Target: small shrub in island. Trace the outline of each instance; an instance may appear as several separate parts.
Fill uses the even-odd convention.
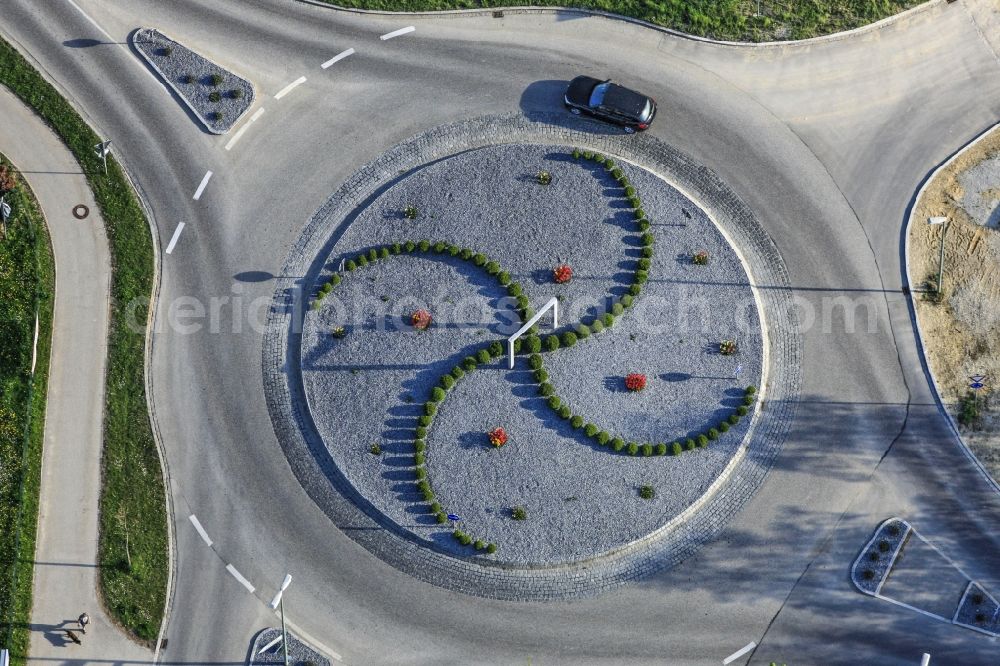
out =
[[[625,386],[628,391],[633,392],[641,391],[645,389],[647,382],[646,374],[638,373],[630,373],[625,378]]]

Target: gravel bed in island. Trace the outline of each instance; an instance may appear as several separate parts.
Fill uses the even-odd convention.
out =
[[[154,29],[142,28],[132,34],[131,41],[138,52],[173,90],[210,132],[221,135],[229,131],[251,106],[255,96],[254,88],[250,82]]]
[[[911,528],[907,522],[899,518],[890,518],[880,524],[853,564],[851,571],[852,581],[858,589],[867,594],[873,595],[877,594],[887,574],[898,551],[910,533]]]
[[[284,657],[285,653],[281,642],[274,643],[283,636],[280,628],[268,628],[259,632],[252,643],[248,666],[282,665],[286,663]],[[297,666],[331,666],[331,660],[309,645],[303,642],[294,634],[290,631],[286,631],[288,642],[288,663]]]
[[[340,227],[317,285],[320,297],[303,320],[299,369],[310,416],[332,460],[357,492],[379,512],[419,540],[451,553],[509,565],[542,566],[576,562],[609,553],[656,534],[703,496],[739,451],[757,404],[754,389],[763,374],[763,333],[756,302],[741,260],[709,217],[694,203],[656,175],[627,163],[607,165],[574,153],[573,147],[505,145],[467,151],[429,164],[397,179]],[[549,314],[538,322],[539,337],[525,336],[513,371],[507,368],[506,338],[554,295],[560,300],[559,343],[552,338]],[[456,526],[446,519],[448,512],[461,517]]]
[[[1000,635],[1000,603],[981,586],[974,581],[970,581],[962,597],[959,607],[954,617],[954,623],[963,626],[990,633],[994,635]]]

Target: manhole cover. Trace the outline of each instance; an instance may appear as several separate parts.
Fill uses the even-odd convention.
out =
[[[81,220],[86,218],[89,214],[89,208],[82,204],[81,204],[74,207],[72,211],[74,217]]]

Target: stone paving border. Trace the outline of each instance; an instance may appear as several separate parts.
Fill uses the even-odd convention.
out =
[[[281,628],[268,627],[258,632],[251,644],[247,662],[247,666],[284,665],[284,652],[280,643],[276,647],[261,655],[259,651],[281,636]],[[316,666],[331,666],[331,661],[316,649],[301,640],[291,631],[286,629],[289,646],[289,663],[300,665],[310,663]]]
[[[252,105],[255,97],[253,85],[247,80],[224,68],[155,29],[143,27],[130,34],[130,40],[135,49],[211,133],[224,134],[234,126]],[[206,91],[206,78],[215,75],[222,77],[222,83]],[[212,91],[220,92],[221,98],[219,102],[212,102],[207,98]],[[161,55],[160,50],[165,47],[173,48],[173,53],[168,57]],[[186,75],[194,77],[192,83],[185,83],[180,78]],[[242,96],[237,98],[230,96],[230,90],[239,90]],[[215,120],[209,115],[217,111],[223,115]]]
[[[404,572],[432,584],[473,595],[512,600],[551,600],[598,594],[681,562],[718,534],[726,523],[758,489],[780,450],[794,418],[801,379],[801,342],[786,269],[776,247],[748,207],[711,171],[675,149],[647,135],[622,135],[601,124],[575,121],[569,129],[566,116],[540,114],[532,120],[519,113],[481,117],[437,127],[401,143],[355,173],[311,218],[280,274],[305,278],[279,278],[263,339],[263,379],[267,403],[277,437],[299,482],[331,520],[370,552]],[[311,294],[302,287],[314,283],[334,243],[353,217],[399,176],[435,160],[473,148],[509,143],[572,145],[633,163],[661,177],[705,210],[744,261],[764,322],[766,380],[762,382],[761,403],[746,441],[725,472],[698,502],[661,530],[616,552],[581,562],[544,568],[508,567],[477,558],[457,558],[416,542],[378,512],[335,468],[307,412],[298,373],[285,369],[297,367],[302,318]]]

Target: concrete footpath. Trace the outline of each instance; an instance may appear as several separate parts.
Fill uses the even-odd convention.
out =
[[[103,614],[97,592],[98,509],[110,275],[110,259],[104,225],[79,164],[52,131],[4,87],[0,86],[0,150],[14,162],[37,196],[50,231],[56,266],[56,292],[43,454],[39,521],[34,570],[34,603],[31,618],[30,660],[48,663],[120,662],[124,663],[152,662],[153,653],[133,642]],[[91,619],[85,635],[81,635],[76,620],[85,611]],[[89,208],[89,216],[78,221],[71,212],[79,203]],[[73,630],[83,644],[74,643],[65,630]]]

